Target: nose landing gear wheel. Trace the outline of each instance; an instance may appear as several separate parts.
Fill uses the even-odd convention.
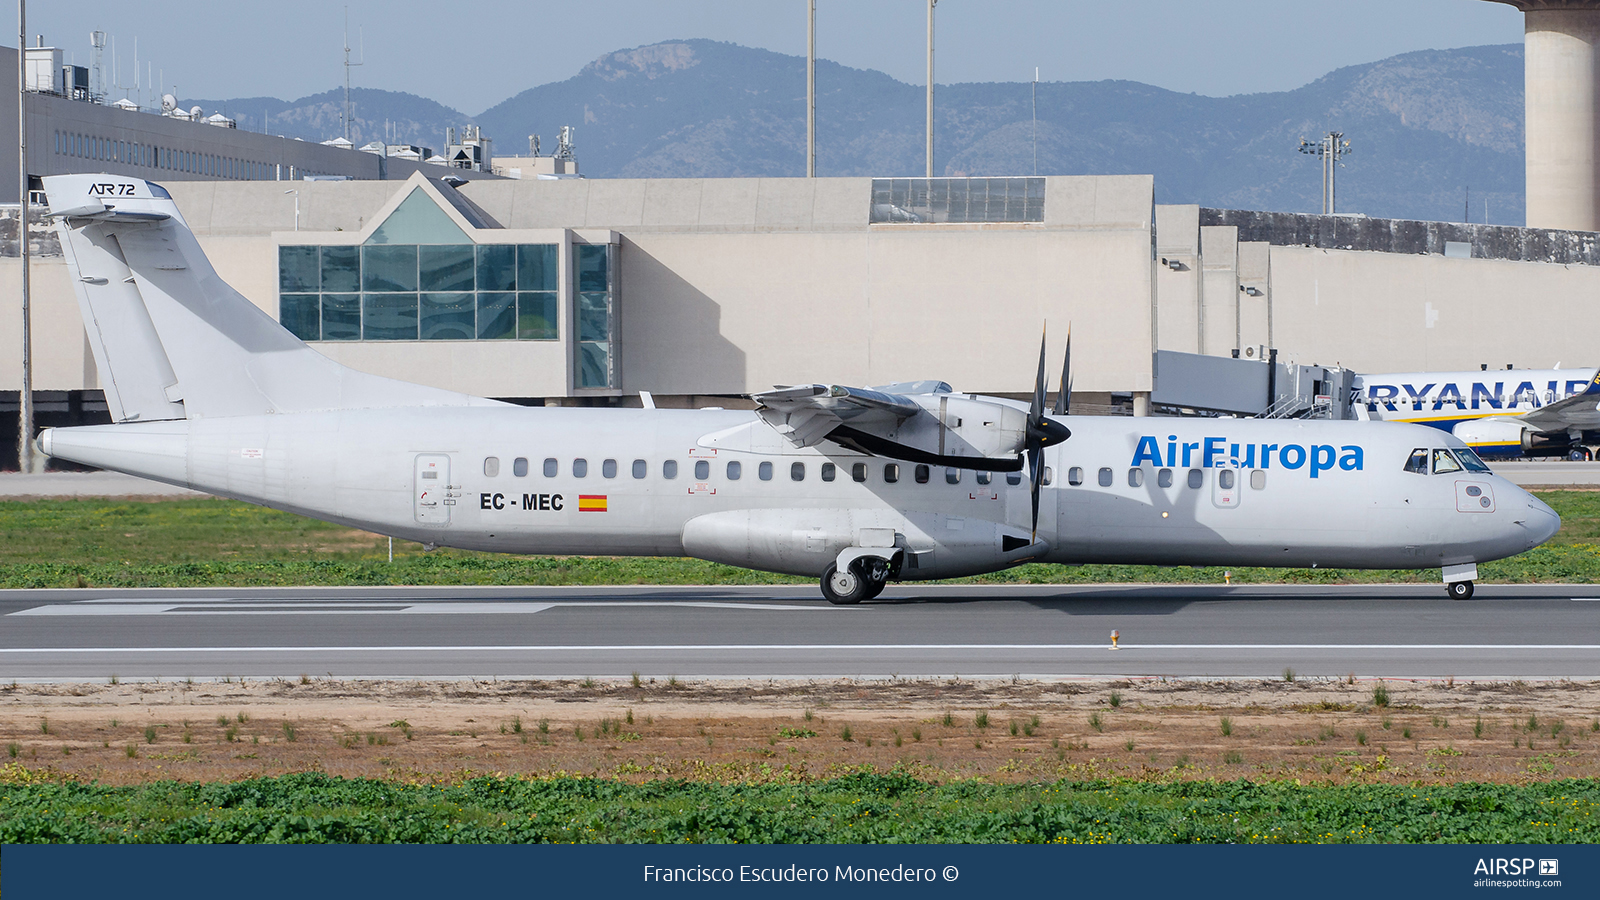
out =
[[[835,565],[830,565],[821,579],[821,589],[824,596],[830,603],[837,605],[850,605],[858,603],[870,595],[870,582],[851,567],[841,570]]]
[[[1447,591],[1451,599],[1458,600],[1467,600],[1473,595],[1474,589],[1473,581],[1459,581],[1450,583],[1446,585]]]

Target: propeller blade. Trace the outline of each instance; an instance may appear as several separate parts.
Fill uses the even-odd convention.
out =
[[[1045,407],[1046,385],[1046,375],[1045,371],[1046,359],[1046,338],[1042,331],[1040,353],[1034,393],[1029,415],[1029,425],[1043,418]]]
[[[1056,435],[1055,430],[1066,431],[1063,427],[1045,417],[1046,379],[1046,335],[1042,329],[1041,346],[1034,393],[1027,423],[1026,447],[1030,472],[1032,541],[1036,542],[1039,511],[1043,474],[1043,448],[1062,439]]]
[[[1052,412],[1055,416],[1065,416],[1069,414],[1070,402],[1070,368],[1071,346],[1071,335],[1070,326],[1066,344],[1066,350],[1063,365],[1060,386]]]
[[[1031,534],[1030,543],[1037,543],[1037,531],[1043,475],[1043,446],[1034,446],[1029,448],[1028,455],[1031,486]]]

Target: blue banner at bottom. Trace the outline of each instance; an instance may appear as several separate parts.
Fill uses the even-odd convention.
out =
[[[1600,895],[1600,846],[1421,846],[1397,845],[1281,846],[997,846],[991,845],[771,846],[639,845],[521,846],[398,845],[350,846],[7,845],[0,849],[0,885],[7,900],[112,896],[121,900],[168,899],[176,892],[224,893],[230,900],[347,898],[381,892],[413,897],[462,895],[520,896],[570,890],[581,896],[626,892],[633,897],[697,897],[886,895],[971,896],[974,890],[1045,891],[1051,895],[1088,893],[1125,898],[1294,896],[1301,897],[1494,897],[1496,892],[1557,891],[1556,897]]]

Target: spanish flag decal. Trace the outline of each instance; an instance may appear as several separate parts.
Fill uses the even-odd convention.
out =
[[[583,495],[579,494],[579,512],[607,512],[607,495]]]

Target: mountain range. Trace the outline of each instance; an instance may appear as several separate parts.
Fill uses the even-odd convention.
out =
[[[1302,138],[1315,142],[1327,131],[1342,131],[1352,150],[1338,174],[1338,211],[1421,220],[1523,222],[1523,61],[1521,44],[1410,52],[1369,64],[1341,68],[1295,90],[1218,98],[1180,93],[1130,81],[1048,82],[1037,85],[1037,121],[1031,83],[940,84],[936,89],[936,174],[980,176],[1042,174],[1154,174],[1157,202],[1312,213],[1321,207],[1320,162],[1297,151]],[[575,125],[577,156],[587,177],[799,176],[804,174],[805,58],[707,40],[680,40],[608,53],[564,81],[529,88],[473,117],[413,94],[353,88],[351,137],[358,145],[377,138],[440,147],[445,127],[478,123],[496,142],[496,156],[523,155],[530,135],[538,133],[548,154],[560,125]],[[924,174],[924,88],[878,72],[817,60],[818,175],[914,176]],[[263,98],[181,101],[240,117],[241,126],[285,135],[320,141],[341,134],[342,89],[291,101]]]

